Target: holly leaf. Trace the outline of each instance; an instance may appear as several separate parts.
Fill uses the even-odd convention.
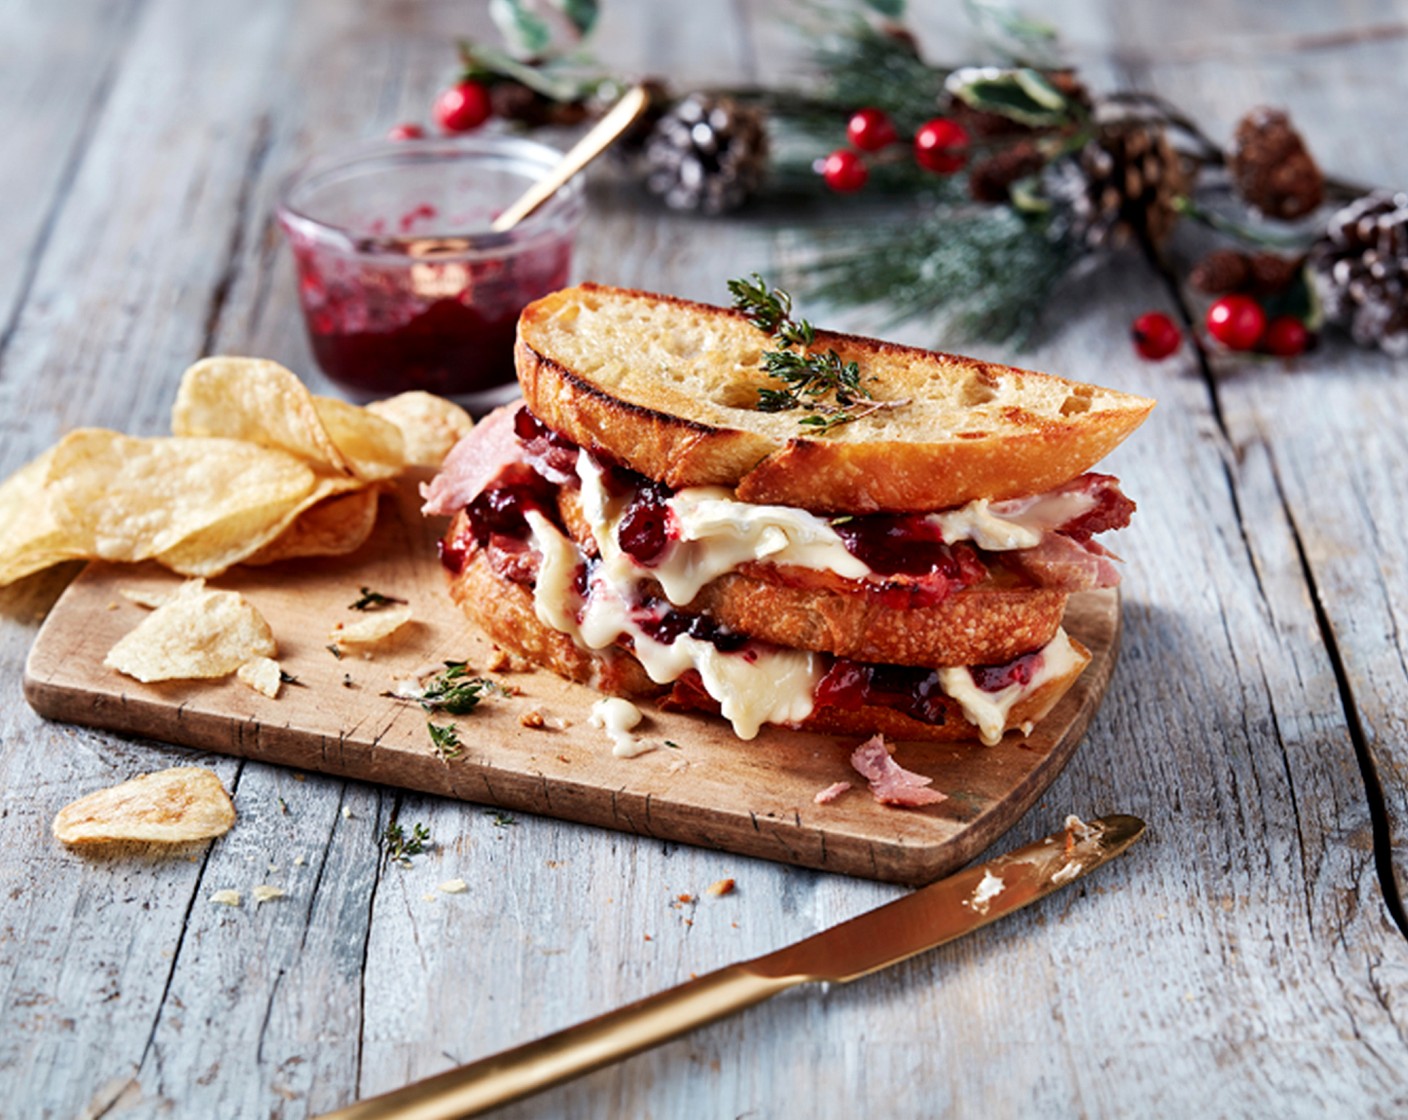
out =
[[[976,110],[998,114],[1031,127],[1048,127],[1067,122],[1072,114],[1072,106],[1068,98],[1037,70],[1026,68],[969,67],[954,71],[945,82],[948,93]]]
[[[552,31],[546,20],[528,8],[521,0],[490,0],[489,10],[491,17],[513,53],[522,57],[531,58],[545,54],[552,42]]]
[[[587,37],[594,27],[599,15],[599,5],[596,0],[560,0],[560,6],[563,12],[576,28],[581,39]]]
[[[485,44],[461,41],[460,51],[465,77],[479,79],[489,75],[512,79],[554,101],[569,102],[582,96],[588,83],[562,72],[556,67],[536,66],[515,58],[507,52]]]
[[[1058,33],[1053,25],[1026,15],[997,0],[965,0],[964,7],[980,38],[987,41],[991,57],[1000,57],[1024,65],[1054,65],[1058,63]]]
[[[906,4],[905,0],[866,0],[866,6],[883,17],[894,20],[901,20],[904,16]]]

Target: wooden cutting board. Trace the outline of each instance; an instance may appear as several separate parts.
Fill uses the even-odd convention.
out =
[[[354,556],[236,569],[210,584],[242,592],[268,619],[279,643],[281,665],[300,682],[267,699],[237,681],[140,683],[102,667],[105,654],[146,612],[120,594],[120,590],[171,591],[181,580],[160,567],[90,564],[70,585],[47,618],[27,661],[24,693],[42,716],[225,753],[876,879],[922,884],[970,860],[1016,821],[1060,772],[1097,708],[1111,676],[1120,634],[1119,599],[1114,591],[1076,595],[1066,628],[1092,650],[1095,660],[1049,718],[1026,740],[1010,734],[999,744],[899,744],[899,764],[929,776],[950,799],[923,809],[896,809],[876,803],[847,762],[854,740],[765,728],[753,742],[739,742],[720,719],[645,709],[640,737],[674,744],[631,759],[614,758],[605,733],[586,723],[595,692],[540,672],[491,673],[521,694],[487,701],[456,721],[465,754],[450,762],[435,757],[421,708],[384,695],[398,680],[447,660],[464,660],[481,673],[493,660],[493,647],[451,604],[434,546],[440,523],[422,520],[412,480],[382,503],[374,538]],[[366,655],[347,649],[340,660],[327,648],[333,624],[360,617],[348,609],[364,586],[409,600],[416,620]],[[828,806],[813,803],[815,792],[843,779],[857,786]],[[519,720],[532,709],[568,723],[563,729],[533,729]]]

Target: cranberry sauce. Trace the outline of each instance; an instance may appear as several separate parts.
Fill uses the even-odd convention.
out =
[[[965,544],[950,546],[944,542],[940,528],[923,514],[876,514],[834,521],[832,526],[849,551],[878,574],[921,577],[938,574],[957,588],[981,581],[987,571],[973,549]]]
[[[814,695],[816,706],[855,710],[868,706],[891,708],[917,721],[933,725],[943,724],[946,719],[945,695],[940,687],[938,673],[926,667],[872,664],[837,657],[817,685]]]
[[[1020,656],[1005,664],[971,667],[970,672],[977,687],[987,692],[999,692],[1012,685],[1028,686],[1041,665],[1042,659],[1041,651],[1037,650]]]
[[[451,397],[472,394],[514,381],[513,349],[517,317],[526,304],[543,293],[565,286],[570,268],[570,245],[562,242],[506,260],[421,260],[408,248],[403,259],[385,250],[399,243],[387,241],[380,253],[352,256],[327,251],[314,243],[295,240],[293,247],[309,339],[319,365],[329,377],[355,394],[370,396],[420,389]]]
[[[676,610],[663,600],[652,598],[645,601],[632,610],[632,619],[646,635],[664,644],[672,644],[678,637],[686,635],[713,644],[722,654],[742,651],[752,641],[748,636],[729,629],[705,616],[688,614]]]
[[[637,489],[618,526],[617,537],[620,547],[642,566],[651,567],[657,562],[673,538],[679,534],[671,528],[670,510],[666,503],[673,492],[662,483],[643,483]]]

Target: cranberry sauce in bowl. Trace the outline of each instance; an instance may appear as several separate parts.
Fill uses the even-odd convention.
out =
[[[502,136],[373,143],[313,161],[288,182],[279,201],[278,218],[292,248],[309,339],[321,370],[351,396],[362,400],[418,388],[456,399],[480,410],[514,396],[513,343],[517,318],[525,304],[568,283],[573,239],[583,208],[580,183],[572,182],[510,232],[491,233],[490,222],[559,158],[557,151],[532,141]]]

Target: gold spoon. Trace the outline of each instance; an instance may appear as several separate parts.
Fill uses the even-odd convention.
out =
[[[537,181],[491,223],[491,230],[496,233],[508,231],[534,212],[574,176],[618,139],[641,115],[649,104],[649,95],[643,86],[638,85],[631,88],[561,159],[545,176]]]

